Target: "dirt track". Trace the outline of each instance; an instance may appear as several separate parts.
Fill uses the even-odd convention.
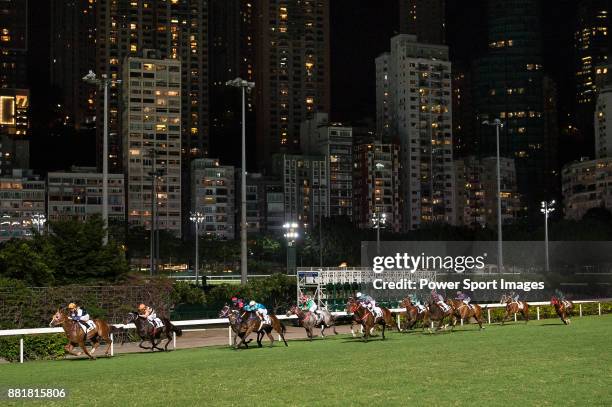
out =
[[[208,346],[223,345],[228,345],[229,338],[228,333],[228,328],[212,328],[210,329],[191,331],[187,330],[181,337],[177,337],[177,349],[191,348]],[[138,343],[131,342],[123,345],[116,343],[114,347],[114,354],[142,352],[150,352],[150,350],[145,350],[138,347]],[[307,337],[305,331],[302,327],[287,326],[286,339],[298,339]],[[350,334],[350,325],[342,325],[337,327],[338,334]],[[264,337],[263,344],[265,346],[269,345],[268,337]],[[333,331],[326,329],[326,336],[333,335]],[[275,342],[279,336],[273,331]],[[250,335],[253,340],[252,345],[254,345],[255,339],[255,335]],[[101,345],[98,352],[104,349],[106,345]],[[172,350],[172,340],[167,348]],[[315,332],[319,333],[318,328]],[[165,340],[161,343],[165,344]]]

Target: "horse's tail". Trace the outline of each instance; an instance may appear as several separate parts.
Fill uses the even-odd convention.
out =
[[[286,327],[282,321],[278,320],[278,321],[280,325],[280,329],[282,334],[284,335],[286,332]]]
[[[182,329],[174,325],[169,321],[168,322],[170,326],[170,329],[171,331],[176,333],[176,336],[182,336]]]

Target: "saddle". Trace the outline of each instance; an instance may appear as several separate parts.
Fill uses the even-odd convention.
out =
[[[156,329],[163,328],[164,326],[163,321],[159,318],[154,318],[154,321],[148,320],[149,323]]]
[[[522,310],[524,306],[522,302],[520,301],[513,301],[512,300],[511,305],[512,303],[517,304],[519,310]]]
[[[565,300],[563,300],[562,303],[563,304],[565,308],[571,308],[572,306],[572,305],[569,301]]]
[[[82,330],[83,330],[84,334],[86,334],[96,328],[94,321],[90,320],[88,321],[77,321]]]

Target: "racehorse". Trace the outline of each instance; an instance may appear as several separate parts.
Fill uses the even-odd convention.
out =
[[[413,304],[410,297],[405,297],[401,302],[399,307],[407,309],[404,315],[406,316],[407,322],[406,329],[409,330],[415,326],[418,321],[424,321],[427,316],[428,319],[429,311],[426,307],[422,312]],[[423,331],[425,328],[425,323],[423,323]]]
[[[95,328],[85,334],[80,323],[71,319],[65,311],[58,309],[48,325],[52,327],[61,325],[70,343],[65,346],[65,350],[72,355],[79,356],[84,352],[88,357],[92,360],[97,359],[93,355],[99,346],[101,339],[108,343],[104,354],[108,357],[112,341],[110,338],[110,333],[119,333],[123,331],[110,325],[106,321],[99,319],[94,319]],[[89,352],[85,344],[88,339],[92,344],[92,348]],[[83,352],[74,352],[74,346],[79,346]]]
[[[164,326],[161,328],[154,328],[152,324],[145,318],[139,316],[138,312],[131,312],[126,315],[123,323],[125,324],[134,323],[136,327],[136,331],[141,339],[139,347],[143,349],[149,349],[153,352],[156,348],[161,351],[166,351],[169,344],[173,337],[172,333],[175,332],[177,336],[182,336],[182,330],[176,327],[166,318],[160,318],[162,321]],[[162,334],[167,340],[163,350],[156,345],[160,344],[163,339]],[[142,346],[145,340],[151,341],[151,347]]]
[[[484,329],[483,326],[484,321],[482,315],[482,310],[479,304],[465,304],[462,300],[452,299],[447,299],[447,304],[452,308],[454,312],[451,321],[452,330],[456,324],[457,318],[468,321],[473,317],[479,325],[480,329]]]
[[[526,324],[529,320],[529,306],[527,302],[523,301],[516,301],[509,295],[503,295],[500,300],[500,304],[506,304],[506,313],[503,318],[501,324],[503,325],[506,320],[510,318],[510,316],[520,312],[523,316]]]
[[[445,318],[450,317],[452,318],[454,312],[453,308],[449,306],[447,310],[445,310],[431,297],[427,305],[429,312],[424,320],[424,324],[426,324],[429,331],[431,332],[431,325],[434,321],[438,323],[437,324],[436,331],[440,330],[443,322]]]
[[[573,309],[573,303],[568,300],[561,300],[554,296],[551,299],[551,305],[553,305],[555,309],[557,314],[565,325],[568,325],[572,321],[568,318],[571,316]]]
[[[311,341],[313,338],[313,328],[319,327],[321,331],[321,336],[325,338],[324,332],[327,327],[331,327],[335,335],[338,335],[335,324],[336,322],[334,317],[328,310],[322,309],[320,311],[323,317],[321,322],[315,313],[311,312],[305,312],[298,307],[293,305],[285,316],[296,315],[300,324],[303,326],[306,331],[308,337]]]
[[[364,328],[364,335],[363,337],[366,342],[369,338],[372,330],[378,323],[382,328],[382,339],[385,340],[385,331],[386,327],[397,327],[399,333],[401,331],[399,325],[394,320],[393,315],[390,310],[384,307],[380,307],[382,313],[382,317],[376,318],[372,312],[366,308],[361,306],[360,302],[350,301],[347,305],[347,312],[353,313],[353,314]]]
[[[236,348],[238,348],[245,343],[247,337],[253,332],[257,332],[257,341],[258,347],[262,347],[262,340],[264,335],[267,335],[270,340],[270,347],[272,347],[274,343],[274,338],[270,331],[274,330],[278,333],[286,346],[288,346],[284,335],[286,331],[286,328],[282,322],[273,314],[269,314],[270,324],[266,323],[262,324],[260,318],[257,316],[255,311],[243,311],[240,316],[241,320],[240,331],[243,335],[240,338],[240,342]]]
[[[363,334],[363,330],[364,328],[358,316],[354,314],[351,314],[351,327],[350,325],[352,336],[355,337],[357,336],[355,329],[356,326],[359,326],[360,330],[360,333]],[[350,307],[351,303],[355,301],[352,297],[349,297],[346,307],[345,306],[345,311],[350,314]],[[370,335],[374,334],[375,327],[372,327],[370,331]]]
[[[219,318],[228,318],[229,322],[231,328],[234,333],[233,340],[233,347],[236,348],[236,340],[239,336],[241,338],[245,335],[245,331],[241,331],[242,325],[242,320],[239,310],[231,309],[229,305],[225,305],[222,309],[219,314]],[[249,340],[244,342],[245,348],[248,348],[248,344],[253,340],[249,339]]]

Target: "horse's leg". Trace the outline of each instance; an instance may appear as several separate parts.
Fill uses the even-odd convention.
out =
[[[274,337],[271,332],[272,332],[272,328],[271,327],[269,331],[266,331],[266,335],[267,335],[270,341],[270,347],[273,347],[274,341]]]
[[[91,360],[95,360],[97,358],[90,353],[85,344],[85,340],[83,339],[82,338],[78,345],[81,347],[83,351]]]
[[[107,357],[109,355],[111,346],[113,341],[110,338],[110,328],[111,327],[107,326],[100,329],[99,334],[105,342],[107,345],[104,353]]]
[[[383,323],[382,326],[382,340],[385,340],[385,335],[386,323]]]
[[[92,342],[92,347],[90,351],[91,354],[93,355],[96,351],[100,344],[99,339],[99,338],[97,335],[91,338],[90,337],[91,344]]]
[[[70,341],[64,348],[67,352],[75,356],[79,356],[82,355],[82,352],[78,352],[74,351],[74,346]]]
[[[139,343],[139,347],[143,349],[152,349],[149,347],[143,346],[143,342],[146,340],[142,337],[141,338],[141,342]]]

